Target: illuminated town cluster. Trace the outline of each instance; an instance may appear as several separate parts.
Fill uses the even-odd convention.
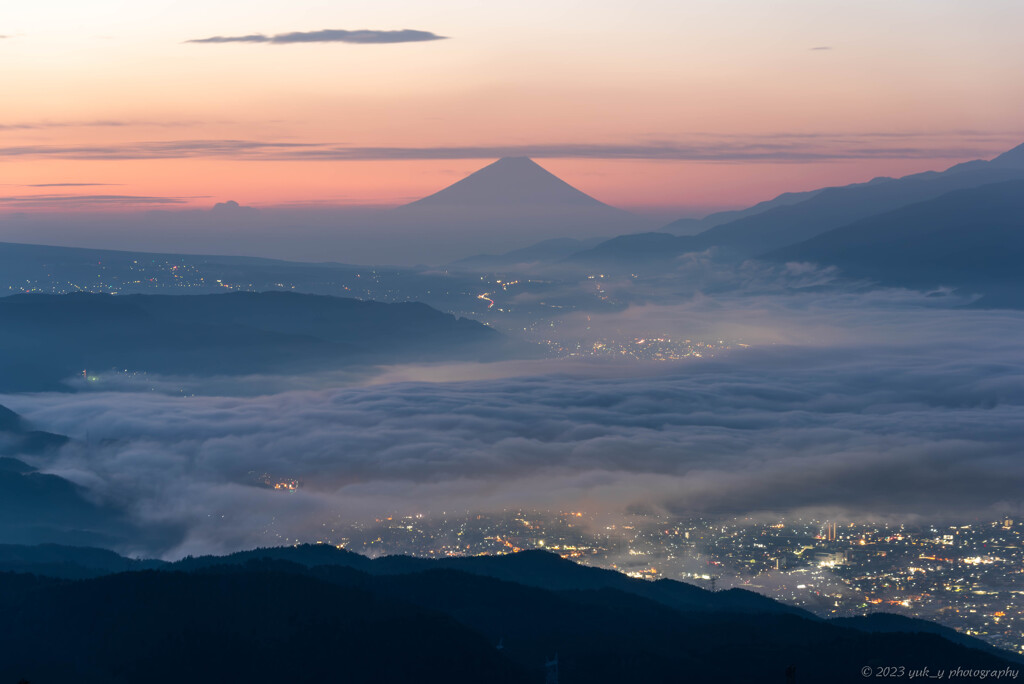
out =
[[[171,256],[150,256],[84,263],[78,259],[64,264],[38,264],[35,277],[4,279],[0,272],[0,287],[11,293],[65,294],[79,292],[118,294],[171,293],[209,293],[229,291],[264,291],[283,290],[389,302],[424,301],[462,316],[476,315],[487,308],[484,301],[479,307],[465,306],[478,302],[476,278],[463,278],[449,281],[444,275],[420,276],[417,272],[331,265],[276,263],[272,266],[224,264],[206,257]]]
[[[12,293],[33,293],[64,294],[76,292],[127,294],[174,291],[179,292],[259,291],[276,290],[302,291],[306,289],[343,296],[391,301],[412,299],[386,284],[376,270],[368,268],[366,273],[340,274],[327,269],[307,272],[308,278],[269,277],[255,268],[234,267],[227,272],[222,264],[210,265],[194,258],[173,256],[96,262],[86,265],[77,262],[60,268],[43,268],[37,278],[5,283],[7,290]],[[46,271],[59,270],[65,275],[58,276]],[[68,272],[77,274],[68,278]]]
[[[579,340],[571,341],[552,339],[544,339],[543,341],[551,355],[562,358],[595,358],[626,359],[642,361],[670,361],[688,358],[712,357],[732,347],[721,340],[709,342],[687,339],[676,339],[660,336],[658,337],[633,337],[622,340],[604,337],[592,342]],[[743,343],[738,347],[747,347]]]
[[[1024,524],[1010,519],[949,525],[918,525],[854,523],[791,519],[766,522],[749,519],[713,520],[635,516],[613,522],[578,511],[546,512],[517,510],[494,514],[397,515],[364,523],[325,522],[318,538],[301,540],[328,543],[372,556],[396,554],[430,557],[506,554],[528,549],[546,549],[584,564],[615,569],[637,578],[682,580],[712,589],[743,587],[827,617],[845,617],[883,611],[931,620],[1012,651],[1024,653],[1024,552],[1021,535]],[[280,543],[301,541],[279,538]]]
[[[184,260],[158,259],[142,260],[111,264],[98,261],[93,265],[71,269],[79,273],[74,279],[47,274],[39,278],[7,286],[10,292],[61,294],[78,292],[134,293],[138,292],[176,290],[218,287],[219,281],[207,281],[200,269]]]
[[[433,516],[421,514],[380,518],[368,522],[346,523],[341,521],[325,522],[320,537],[316,541],[359,552],[372,557],[398,554],[425,557],[455,557],[514,553],[531,549],[545,549],[582,562],[599,555],[612,553],[614,535],[595,535],[587,530],[589,525],[581,511],[556,514],[518,511],[496,515],[474,514]],[[281,542],[300,542],[282,537]]]
[[[266,488],[286,492],[296,492],[300,488],[302,484],[300,480],[266,472],[250,471],[248,474],[250,483]]]

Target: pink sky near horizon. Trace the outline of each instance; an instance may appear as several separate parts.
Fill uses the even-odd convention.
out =
[[[438,191],[494,160],[431,161],[289,162],[241,162],[225,160],[180,160],[97,162],[49,162],[29,171],[19,170],[18,180],[26,184],[77,183],[84,179],[108,185],[27,187],[8,182],[3,197],[17,197],[17,201],[0,202],[0,211],[66,211],[206,208],[229,199],[253,207],[396,206]],[[780,194],[863,181],[882,175],[896,176],[948,167],[967,158],[829,162],[825,164],[733,164],[710,162],[679,162],[559,159],[538,159],[538,163],[572,185],[606,203],[635,212],[661,215],[698,216],[718,210],[747,206]],[[69,205],[45,199],[51,195],[124,195],[181,199],[171,204],[130,204],[111,206],[86,201]]]
[[[494,160],[493,149],[521,151],[581,190],[617,207],[683,216],[752,204],[779,194],[947,167],[962,161],[993,156],[1024,141],[1024,51],[1017,31],[1024,22],[1024,4],[1012,0],[825,3],[813,0],[653,0],[632,9],[610,0],[537,2],[489,8],[464,0],[423,3],[393,0],[348,9],[310,0],[297,0],[287,8],[270,1],[205,3],[43,0],[0,16],[0,87],[6,96],[0,112],[0,212],[200,207],[230,199],[252,206],[400,204],[434,192]],[[447,39],[395,44],[194,44],[191,39],[329,29],[429,30]],[[87,195],[124,195],[118,204],[61,199]]]

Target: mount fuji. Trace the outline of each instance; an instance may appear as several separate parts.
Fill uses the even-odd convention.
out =
[[[408,204],[406,208],[416,208],[521,207],[529,206],[550,207],[605,208],[615,212],[619,211],[571,186],[527,157],[505,157],[438,192]]]
[[[500,159],[436,193],[392,210],[392,219],[426,229],[442,230],[447,234],[464,231],[468,236],[488,232],[490,248],[515,249],[545,238],[583,238],[606,237],[650,228],[650,220],[606,204],[575,188],[527,157],[510,157]]]

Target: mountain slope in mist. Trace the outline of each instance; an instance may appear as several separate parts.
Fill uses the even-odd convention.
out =
[[[65,436],[31,429],[21,416],[0,405],[0,543],[38,543],[43,542],[109,544],[119,541],[129,528],[118,511],[96,503],[87,494],[84,488],[56,475],[44,473],[26,461],[45,463],[50,454],[71,441]]]
[[[65,436],[31,429],[20,416],[4,406],[0,405],[0,456],[14,455],[39,454],[58,448],[68,441]]]

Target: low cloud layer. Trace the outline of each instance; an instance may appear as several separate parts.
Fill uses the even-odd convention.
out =
[[[165,205],[182,205],[187,204],[197,197],[169,197],[126,195],[103,195],[38,194],[28,195],[0,196],[0,206],[5,206],[24,208],[38,208],[45,209],[72,206],[76,207],[101,206],[130,206]],[[69,184],[42,184],[31,187],[55,187],[95,185],[103,184]]]
[[[175,121],[113,120],[62,121],[44,120],[7,123],[0,123],[0,132],[34,130],[45,131],[49,129],[84,128],[125,128],[129,127],[172,128],[194,126],[203,122],[197,121]]]
[[[289,142],[228,139],[149,141],[95,145],[57,145],[43,144],[0,147],[0,157],[52,158],[88,160],[164,159],[211,157],[273,161],[317,160],[370,161],[489,159],[526,156],[538,159],[599,159],[787,163],[809,163],[861,159],[971,159],[991,157],[1002,149],[973,144],[909,145],[890,145],[872,136],[864,140],[853,134],[842,139],[778,139],[772,142],[717,139],[713,140],[629,142],[618,144],[575,143],[519,145],[407,147],[365,147],[340,145],[328,142]]]
[[[308,32],[292,32],[273,35],[255,34],[240,36],[217,36],[186,41],[190,43],[258,43],[283,44],[335,42],[358,44],[385,44],[432,41],[447,39],[428,31],[404,29],[400,30],[344,30],[328,29]]]
[[[359,519],[384,513],[501,508],[505,506],[574,507],[605,513],[641,508],[684,514],[735,514],[821,511],[861,518],[897,517],[958,518],[1017,509],[1024,486],[1024,370],[1017,341],[1024,336],[1024,314],[1009,312],[932,310],[878,302],[858,314],[855,306],[767,306],[756,320],[765,343],[721,357],[674,365],[567,366],[532,364],[496,369],[466,367],[456,383],[409,368],[389,371],[388,381],[420,380],[279,393],[256,397],[176,397],[152,393],[105,393],[1,397],[0,402],[27,415],[39,427],[79,438],[51,461],[36,464],[88,487],[94,496],[127,508],[141,524],[187,530],[184,538],[145,541],[142,550],[173,555],[315,538],[326,521]],[[302,480],[304,487],[288,496],[249,485],[251,470]],[[710,314],[705,306],[703,326],[751,318],[751,310]],[[786,338],[774,346],[765,332],[773,321]]]
[[[124,185],[119,183],[107,183],[67,182],[62,182],[58,183],[45,183],[25,184],[21,187],[34,187],[38,188],[53,187],[84,187],[107,186]]]

